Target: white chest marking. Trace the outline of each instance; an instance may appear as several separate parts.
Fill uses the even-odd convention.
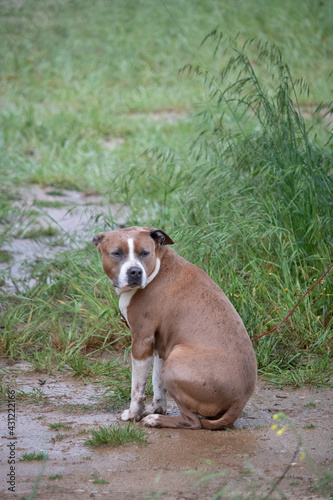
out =
[[[130,303],[131,299],[137,290],[138,289],[132,289],[121,293],[119,301],[119,309],[121,313],[126,320],[127,324],[130,326],[127,315],[127,309]]]

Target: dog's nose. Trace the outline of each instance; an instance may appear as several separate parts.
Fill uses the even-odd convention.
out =
[[[127,272],[129,285],[130,284],[139,284],[141,283],[142,275],[142,270],[141,268],[137,266],[132,266],[134,267],[129,268]]]

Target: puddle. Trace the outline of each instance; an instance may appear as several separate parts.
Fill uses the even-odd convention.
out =
[[[17,207],[23,211],[33,211],[37,214],[33,217],[25,217],[14,225],[11,234],[18,234],[19,237],[8,237],[0,249],[9,253],[12,259],[9,263],[0,263],[0,270],[6,270],[4,277],[5,287],[9,290],[14,287],[13,279],[18,281],[22,276],[22,270],[25,263],[37,258],[51,258],[56,254],[76,247],[86,243],[91,237],[93,227],[97,222],[100,226],[105,216],[110,221],[114,221],[115,226],[123,227],[129,215],[129,208],[120,203],[105,205],[102,197],[94,193],[89,194],[66,190],[57,191],[50,188],[44,189],[37,186],[33,186],[29,188],[20,189],[17,194],[18,201],[13,203],[13,207]],[[55,236],[42,236],[37,239],[27,237],[31,231],[39,232],[49,228],[55,232]],[[32,287],[36,282],[27,278],[25,284]]]
[[[292,461],[288,474],[278,486],[289,499],[320,499],[325,497],[310,490],[318,477],[307,460],[301,461],[299,454],[293,457],[297,444],[295,432],[289,429],[279,437],[271,428],[273,415],[281,411],[291,417],[316,469],[333,462],[333,397],[330,389],[279,389],[262,381],[258,382],[256,392],[231,431],[194,431],[163,429],[147,429],[147,442],[146,446],[130,445],[115,448],[105,447],[93,448],[86,445],[85,441],[92,429],[118,422],[120,414],[111,414],[102,395],[104,391],[98,385],[76,380],[67,371],[44,375],[33,371],[27,362],[5,367],[4,382],[15,388],[18,396],[16,400],[16,453],[18,459],[25,453],[45,451],[50,456],[47,462],[16,462],[16,494],[7,492],[3,478],[0,490],[4,498],[28,497],[39,474],[42,474],[36,499],[93,498],[141,499],[146,498],[191,499],[212,498],[218,488],[226,488],[225,498],[231,498],[231,493],[238,491],[243,499],[255,492],[260,499],[270,490],[272,482],[278,479],[288,464]],[[208,482],[195,486],[195,480],[202,474],[217,473],[221,474]],[[19,398],[20,390],[30,394],[39,390],[43,395],[37,402],[31,398]],[[1,427],[6,434],[7,408],[5,402],[1,407]],[[174,415],[178,411],[171,398],[168,402],[168,413]],[[61,423],[70,427],[57,430],[49,428],[49,423]],[[3,435],[0,453],[6,453],[7,435]],[[92,482],[97,478],[107,482],[100,485]],[[48,478],[56,474],[63,476],[55,480]],[[282,498],[273,495],[268,498]]]

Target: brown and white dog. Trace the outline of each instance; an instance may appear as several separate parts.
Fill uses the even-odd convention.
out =
[[[221,429],[231,426],[237,419],[254,390],[256,381],[256,361],[251,342],[240,317],[226,296],[205,272],[184,259],[168,246],[174,243],[164,231],[145,227],[132,227],[99,234],[93,241],[103,258],[103,269],[115,287],[120,297],[119,307],[131,330],[132,338],[132,383],[130,408],[122,413],[122,420],[142,420],[147,426],[195,429]],[[145,387],[153,359],[153,388],[154,394],[152,407],[145,409]],[[165,415],[167,407],[166,392],[172,396],[179,408],[180,416],[173,417]]]

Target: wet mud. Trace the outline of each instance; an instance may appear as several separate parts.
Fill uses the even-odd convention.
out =
[[[333,403],[331,390],[310,388],[281,390],[259,379],[256,391],[233,429],[223,431],[156,429],[146,429],[148,442],[144,445],[129,444],[114,448],[107,446],[95,448],[85,444],[86,438],[91,436],[91,430],[119,422],[119,414],[111,413],[103,395],[104,389],[95,383],[75,380],[68,371],[46,374],[36,373],[27,362],[3,366],[5,375],[3,381],[11,389],[16,390],[16,436],[9,438],[7,426],[7,399],[1,404],[1,471],[0,498],[27,499],[35,486],[37,490],[36,499],[95,498],[128,499],[160,498],[175,499],[211,499],[218,490],[223,492],[222,498],[264,498],[289,464],[289,471],[277,488],[289,499],[319,499],[328,497],[314,489],[323,471],[333,460]],[[9,491],[6,483],[8,444],[15,438],[16,465],[15,493]],[[275,422],[271,416],[282,411],[291,418],[296,430],[288,429],[279,437],[270,427]],[[48,461],[19,461],[23,453],[47,452]],[[298,439],[297,432],[304,443],[306,457],[302,462],[299,451],[296,455]],[[173,401],[169,399],[168,412],[175,415],[178,411]],[[69,427],[57,430],[50,428],[50,423],[61,423]],[[284,498],[276,490],[266,498]],[[62,477],[52,479],[57,474]]]

